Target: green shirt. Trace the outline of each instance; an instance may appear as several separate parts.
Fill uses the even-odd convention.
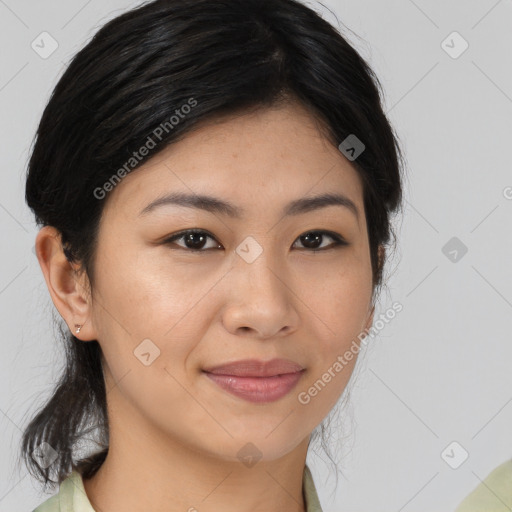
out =
[[[75,469],[60,485],[58,493],[48,499],[37,507],[33,512],[95,512],[86,494],[81,475]],[[306,507],[306,512],[322,512],[313,479],[310,470],[306,464],[303,474],[303,491]]]
[[[492,471],[483,482],[466,497],[456,510],[456,512],[512,512],[512,460],[509,460]]]

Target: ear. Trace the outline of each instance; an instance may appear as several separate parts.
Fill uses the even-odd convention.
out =
[[[380,272],[383,266],[385,258],[385,247],[379,244],[378,251],[378,271]],[[374,313],[375,311],[375,306],[372,306],[372,310],[369,310],[369,314],[363,329],[363,331],[369,331],[373,324]]]
[[[69,262],[63,251],[60,232],[52,226],[45,226],[39,232],[36,238],[35,247],[36,254],[46,282],[52,301],[74,336],[85,341],[96,339],[96,333],[92,321],[89,282],[85,273],[78,274],[78,264]],[[75,324],[81,325],[80,333],[76,333]]]
[[[379,245],[378,248],[378,270],[380,274],[382,272],[385,261],[386,251],[385,247],[383,245]]]
[[[369,312],[368,318],[366,322],[363,330],[364,332],[369,331],[369,330],[373,324],[373,319],[375,310],[375,306],[372,306],[372,308]]]

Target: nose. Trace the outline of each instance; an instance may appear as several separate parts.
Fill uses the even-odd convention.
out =
[[[263,251],[251,264],[235,254],[233,266],[227,277],[227,297],[225,306],[222,313],[222,321],[225,328],[234,335],[242,335],[265,339],[289,334],[298,328],[300,318],[298,310],[299,299],[291,281],[290,274],[282,263],[278,264],[275,258],[271,258],[270,251]]]

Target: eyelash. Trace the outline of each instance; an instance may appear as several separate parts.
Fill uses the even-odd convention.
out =
[[[331,249],[335,249],[340,247],[350,245],[341,236],[333,232],[325,230],[312,230],[306,232],[298,237],[297,240],[301,237],[310,234],[315,234],[326,235],[335,241],[329,246],[318,249],[307,249],[309,248],[302,249],[311,252],[320,252]],[[216,241],[215,237],[208,232],[203,230],[189,229],[177,233],[166,239],[161,243],[166,244],[171,244],[189,234],[202,234]],[[217,248],[199,249],[195,249],[179,246],[179,248],[188,252],[197,253],[204,252]]]

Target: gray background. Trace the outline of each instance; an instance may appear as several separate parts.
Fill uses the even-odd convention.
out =
[[[333,0],[324,2],[346,26],[362,38],[343,32],[378,73],[386,94],[386,110],[401,139],[407,158],[406,207],[403,218],[394,223],[400,240],[398,253],[388,266],[389,279],[375,318],[398,300],[404,309],[378,334],[358,363],[350,408],[344,413],[351,431],[340,450],[343,472],[336,495],[328,467],[313,453],[309,459],[324,511],[428,511],[451,510],[497,465],[512,457],[512,388],[510,327],[512,308],[512,246],[510,241],[512,212],[512,176],[509,153],[512,143],[512,1],[406,1]],[[24,201],[24,174],[33,134],[47,100],[67,62],[106,21],[140,2],[86,0],[0,0],[0,105],[1,184],[0,193],[0,306],[2,337],[0,400],[0,511],[29,511],[46,498],[24,468],[13,473],[21,430],[50,391],[63,361],[52,336],[52,305],[38,263],[32,251],[37,228]],[[60,46],[51,56],[43,60],[30,45],[44,30],[51,34]],[[466,51],[454,59],[463,41],[449,36],[455,30],[470,44]],[[312,1],[311,5],[337,26],[333,13]],[[443,248],[455,236],[456,259]],[[456,469],[449,466],[458,462],[465,449],[470,457]],[[443,458],[442,453],[454,441],[459,444]],[[462,244],[468,248],[462,258]]]

